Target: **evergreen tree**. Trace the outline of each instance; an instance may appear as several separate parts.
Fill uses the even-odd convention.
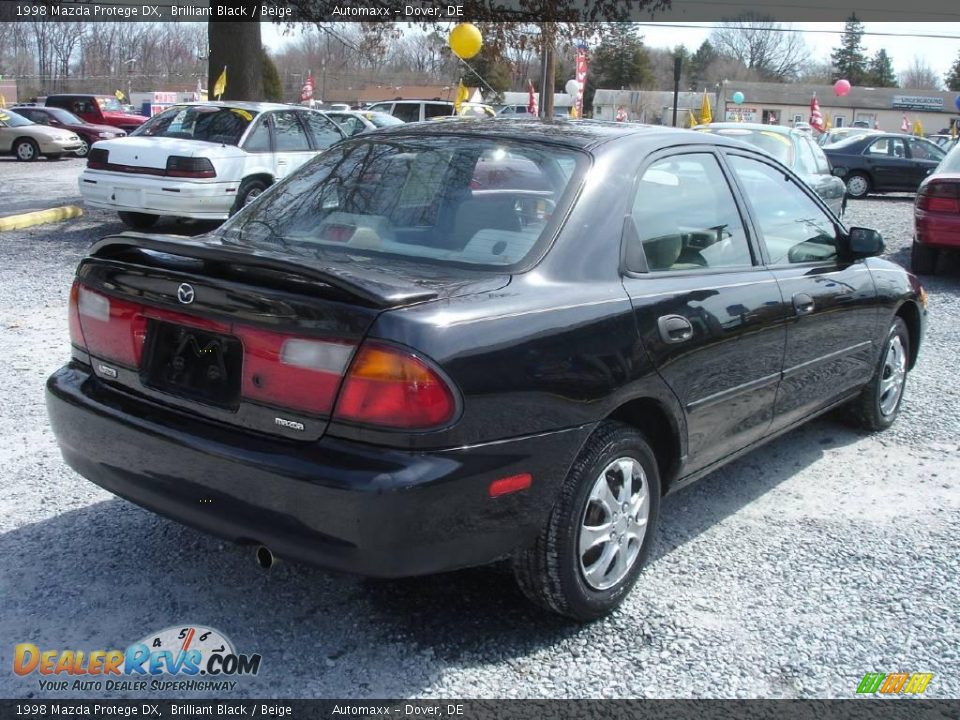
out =
[[[707,39],[700,46],[691,58],[689,62],[689,79],[691,87],[695,90],[703,89],[710,84],[710,78],[708,74],[710,66],[718,59],[719,54]]]
[[[262,48],[261,60],[262,70],[262,78],[263,96],[266,101],[273,102],[283,102],[283,91],[282,84],[278,70],[268,53],[266,48]]]
[[[945,84],[948,90],[953,91],[960,91],[960,53],[958,53],[958,57],[952,66],[949,72],[945,78]]]
[[[633,23],[610,23],[606,33],[597,48],[592,53],[584,96],[584,109],[593,108],[593,96],[596,88],[619,89],[644,85],[652,79],[649,56]]]
[[[840,47],[834,49],[831,54],[833,68],[836,79],[847,79],[852,85],[861,85],[866,80],[868,60],[862,45],[862,38],[864,31],[863,25],[853,13],[846,23]]]
[[[874,87],[897,87],[897,81],[892,64],[892,60],[885,49],[880,49],[873,57],[870,61],[865,80],[865,83]]]

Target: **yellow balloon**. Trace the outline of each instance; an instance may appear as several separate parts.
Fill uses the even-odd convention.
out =
[[[450,33],[449,38],[449,44],[453,53],[460,58],[465,60],[474,57],[480,50],[482,46],[482,36],[478,28],[474,25],[470,23],[461,23],[454,27]]]

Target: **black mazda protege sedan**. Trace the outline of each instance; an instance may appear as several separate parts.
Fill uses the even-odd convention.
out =
[[[923,333],[927,297],[914,276],[878,256],[884,243],[874,230],[844,227],[812,190],[770,156],[728,138],[660,127],[569,121],[503,120],[401,126],[341,142],[274,187],[216,231],[193,239],[136,233],[107,237],[94,245],[78,267],[69,305],[73,359],[48,380],[48,411],[66,463],[97,484],[148,509],[253,547],[262,565],[281,557],[376,577],[417,576],[509,558],[523,592],[546,608],[585,621],[618,606],[635,582],[653,543],[661,497],[793,427],[841,404],[866,429],[881,430],[895,421]]]

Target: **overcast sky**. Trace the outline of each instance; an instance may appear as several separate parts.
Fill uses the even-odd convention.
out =
[[[863,43],[869,56],[883,47],[893,59],[895,70],[898,74],[906,69],[916,56],[926,61],[941,78],[947,73],[960,52],[960,23],[919,23],[899,22],[895,23],[873,22],[864,24],[866,32],[895,33],[902,37],[864,35]],[[682,43],[693,51],[710,35],[710,28],[694,26],[712,23],[689,23],[683,27],[668,27],[662,24],[642,25],[640,29],[646,44],[653,47],[673,47]],[[803,32],[804,39],[818,61],[829,60],[831,50],[838,45],[844,26],[843,22],[822,22],[818,23],[793,23],[792,27]],[[272,50],[278,50],[289,41],[291,36],[283,36],[279,25],[264,22],[262,30],[264,42]],[[909,34],[950,36],[947,38],[909,37]]]

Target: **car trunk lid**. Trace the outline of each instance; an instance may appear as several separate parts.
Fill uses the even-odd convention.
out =
[[[348,261],[316,260],[226,244],[214,238],[188,239],[131,233],[107,238],[95,244],[78,269],[75,300],[76,314],[70,317],[75,345],[82,346],[99,380],[119,390],[233,426],[299,440],[317,439],[324,433],[347,369],[377,316],[394,308],[502,287],[510,277],[475,271],[449,270],[423,279],[409,267],[357,268]]]

